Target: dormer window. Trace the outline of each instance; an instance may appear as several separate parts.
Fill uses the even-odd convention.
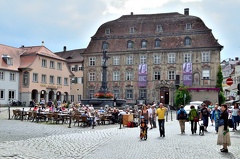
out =
[[[110,35],[110,31],[112,31],[110,29],[106,29],[105,32],[106,35]]]
[[[102,44],[102,50],[107,50],[108,48],[108,44],[105,40]]]
[[[13,61],[11,57],[8,55],[4,55],[3,53],[2,58],[5,62],[7,65],[13,65]]]
[[[161,33],[159,32],[163,32],[163,30],[162,25],[157,25],[156,32]]]
[[[187,23],[186,26],[186,30],[191,30],[192,28],[192,27],[191,23]]]
[[[133,49],[134,44],[133,41],[129,40],[127,43],[127,48],[129,49]]]
[[[159,39],[155,39],[155,48],[159,48],[161,45],[161,40]]]
[[[190,37],[186,37],[185,40],[185,46],[190,46],[192,41],[191,42],[191,38]]]
[[[130,31],[129,29],[130,34],[133,34],[135,32],[135,28],[134,27],[130,27]]]
[[[146,48],[147,46],[147,41],[146,40],[142,40],[141,44],[141,48]]]

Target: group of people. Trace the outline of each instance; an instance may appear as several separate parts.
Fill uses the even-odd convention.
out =
[[[191,106],[189,114],[184,110],[184,106],[181,106],[177,113],[177,118],[179,121],[180,129],[182,134],[186,133],[185,132],[185,123],[188,119],[191,125],[191,130],[192,134],[195,134],[197,130],[197,124],[201,119],[204,127],[204,131],[208,132],[207,127],[208,129],[209,121],[209,117],[213,127],[214,123],[215,125],[215,129],[217,135],[218,133],[217,145],[223,145],[223,148],[219,150],[222,152],[228,152],[228,148],[227,147],[231,145],[230,137],[229,128],[230,121],[233,121],[233,131],[234,131],[238,130],[236,129],[239,124],[239,117],[240,113],[238,104],[236,102],[232,111],[228,110],[228,106],[226,104],[222,104],[220,107],[218,104],[213,105],[212,103],[208,106],[204,103],[203,103],[200,110],[196,109],[194,105]]]

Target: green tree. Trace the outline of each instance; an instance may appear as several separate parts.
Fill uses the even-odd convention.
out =
[[[178,89],[177,88],[174,102],[175,107],[177,107],[177,109],[180,105],[184,105],[190,102],[191,100],[191,96],[188,90],[188,86],[186,86],[180,85]],[[185,96],[185,101],[184,99]]]
[[[216,88],[219,88],[220,90],[218,95],[218,99],[219,105],[223,104],[224,103],[226,99],[223,92],[223,87],[222,86],[223,80],[222,69],[220,65],[219,64],[217,76]]]

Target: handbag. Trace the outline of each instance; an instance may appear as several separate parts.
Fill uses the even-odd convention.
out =
[[[199,118],[198,117],[194,117],[194,122],[199,122]]]
[[[224,125],[224,120],[222,119],[221,118],[218,122],[218,126],[220,126]]]

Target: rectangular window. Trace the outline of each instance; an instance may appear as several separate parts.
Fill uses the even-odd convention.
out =
[[[89,98],[94,98],[95,90],[89,90]]]
[[[168,80],[175,80],[175,71],[168,71]]]
[[[8,99],[11,99],[9,100],[14,99],[15,99],[15,91],[13,90],[9,90],[9,95]]]
[[[114,71],[113,74],[113,81],[120,81],[120,72],[118,71]]]
[[[186,30],[190,30],[192,27],[191,23],[187,23],[186,26]]]
[[[43,83],[47,83],[46,79],[46,75],[42,75],[41,83],[42,82]]]
[[[37,73],[33,73],[33,82],[38,82],[38,74]]]
[[[62,83],[62,81],[61,77],[57,77],[57,85],[61,85]]]
[[[156,32],[162,32],[163,31],[162,26],[163,25],[157,25]]]
[[[133,79],[133,72],[131,71],[127,71],[126,74],[126,81],[132,81]]]
[[[53,68],[51,69],[55,68],[54,63],[54,61],[50,61],[50,68]]]
[[[113,92],[115,98],[120,98],[120,93],[118,89],[114,89]]]
[[[50,82],[48,83],[53,84],[54,84],[54,76],[50,76]]]
[[[110,29],[106,29],[105,32],[106,35],[110,35]]]
[[[71,68],[71,71],[75,71],[75,67],[73,65]]]
[[[113,65],[120,65],[120,57],[118,56],[113,56]]]
[[[96,62],[95,64],[96,60],[96,57],[90,57],[89,60],[89,66],[95,66]]]
[[[95,81],[95,72],[90,72],[89,75],[89,81]]]
[[[154,74],[154,80],[161,80],[160,71],[155,71]]]
[[[168,63],[175,63],[175,54],[171,53],[169,54],[168,55]]]
[[[1,101],[3,99],[5,99],[4,93],[5,94],[3,89],[1,89],[0,92],[0,97]]]
[[[42,67],[47,67],[47,61],[44,59],[42,59]]]
[[[78,97],[78,101],[81,101],[81,95],[76,96]]]
[[[191,62],[191,54],[189,53],[185,53],[184,56],[184,62]]]
[[[64,85],[67,86],[68,84],[68,78],[64,78]]]
[[[79,71],[82,71],[83,69],[82,65],[81,67],[80,65],[78,68]]]
[[[9,65],[13,65],[13,59],[9,57],[8,59],[7,57],[7,64]]]
[[[71,102],[74,102],[74,95],[71,95]]]
[[[202,62],[210,62],[210,52],[202,52]]]
[[[133,99],[133,90],[132,89],[128,89],[127,91],[126,89],[126,99]]]
[[[133,56],[126,56],[126,65],[132,65],[133,63]]]
[[[10,73],[10,81],[15,81],[15,80],[16,76],[15,78],[16,74],[14,73]]]
[[[135,32],[135,28],[134,27],[130,27],[130,34],[133,34]]]
[[[145,99],[147,96],[147,90],[145,89],[140,89],[139,92],[139,98],[141,99]]]
[[[4,71],[0,71],[0,80],[4,80]]]
[[[203,70],[202,73],[203,79],[210,79],[210,70]]]
[[[82,84],[83,84],[83,77],[78,77],[77,79],[77,83]]]
[[[154,56],[153,62],[154,60],[154,64],[160,64],[160,55],[156,54]]]
[[[140,55],[140,64],[146,64],[147,63],[147,59],[146,55]]]
[[[57,64],[57,68],[58,70],[62,70],[62,63],[58,62]]]

